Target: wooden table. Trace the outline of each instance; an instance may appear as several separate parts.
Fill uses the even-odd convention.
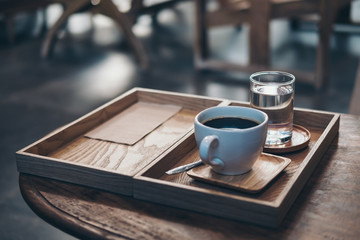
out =
[[[46,221],[58,228],[76,237],[84,239],[216,239],[359,239],[360,233],[360,116],[348,115],[341,115],[339,135],[335,138],[305,186],[278,229],[270,229],[191,212],[141,201],[107,192],[58,181],[24,174],[20,174],[19,183],[24,198],[33,211]]]

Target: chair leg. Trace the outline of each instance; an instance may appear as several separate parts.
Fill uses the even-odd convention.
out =
[[[131,3],[131,8],[129,12],[131,14],[128,14],[129,18],[129,19],[133,25],[134,24],[135,24],[137,20],[137,14],[139,10],[143,8],[143,0],[132,0]]]
[[[194,37],[195,35],[194,42],[194,59],[195,67],[200,68],[202,67],[203,63],[209,56],[208,41],[208,37],[206,19],[206,1],[204,0],[197,0],[199,1],[195,1],[195,9],[196,13],[195,20],[195,30]]]
[[[123,32],[130,44],[135,54],[136,59],[138,60],[140,64],[143,69],[147,69],[149,64],[148,61],[147,54],[143,45],[140,41],[134,34],[131,29],[132,25],[131,22],[126,15],[126,14],[120,12],[117,8],[115,4],[110,0],[102,0],[97,6],[97,11],[102,14],[106,15],[115,20],[115,21],[118,25],[123,31]]]
[[[336,4],[334,0],[321,0],[320,11],[319,34],[319,41],[317,49],[316,71],[315,76],[315,87],[318,89],[325,88],[327,87],[330,74],[329,70],[330,61],[331,53],[330,55],[331,49],[330,43],[331,41],[331,37],[333,30],[333,26],[335,18],[336,9]]]
[[[88,5],[89,5],[89,1],[87,0],[75,0],[77,1],[73,1],[67,5],[63,13],[54,25],[49,31],[46,36],[42,46],[41,53],[42,58],[47,58],[53,47],[55,38],[55,35],[62,25],[67,21],[70,16],[79,10]]]
[[[267,66],[269,65],[270,48],[269,39],[269,25],[270,21],[271,5],[270,1],[256,0],[252,0],[250,10],[250,17],[249,21],[250,25],[250,41],[249,39],[250,47],[250,65]]]
[[[350,104],[349,111],[350,114],[355,114],[360,115],[360,61],[358,65],[357,73],[355,81]]]

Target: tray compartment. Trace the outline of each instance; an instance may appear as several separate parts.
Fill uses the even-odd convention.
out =
[[[193,128],[193,119],[198,112],[206,108],[227,103],[220,99],[211,99],[197,96],[136,88],[128,92],[69,124],[56,130],[33,144],[17,152],[17,164],[19,172],[27,173],[97,188],[127,195],[132,195],[133,176],[150,163],[159,155],[177,142]],[[83,137],[87,132],[98,126],[137,102],[142,102],[177,105],[183,107],[180,111],[151,132],[134,145],[121,144]]]
[[[338,132],[340,115],[336,114],[302,109],[296,109],[294,122],[307,128],[311,133],[311,139],[308,147],[303,150],[291,153],[280,154],[292,160],[289,166],[262,191],[256,194],[247,194],[194,180],[185,173],[169,176],[164,173],[171,168],[198,160],[198,151],[193,133],[189,132],[182,141],[175,145],[151,164],[136,175],[134,185],[134,197],[167,205],[227,218],[270,227],[277,227],[294,201],[329,145]],[[232,102],[231,105],[248,106],[248,103]]]

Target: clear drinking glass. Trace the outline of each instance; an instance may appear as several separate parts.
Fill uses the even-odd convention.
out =
[[[276,145],[283,144],[291,140],[293,125],[293,106],[294,98],[295,76],[289,73],[273,71],[256,72],[250,76],[250,106],[266,113],[269,117],[268,126],[268,133],[265,145]]]

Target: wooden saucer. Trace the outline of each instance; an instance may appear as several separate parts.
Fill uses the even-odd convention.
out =
[[[310,140],[311,136],[310,132],[305,128],[299,125],[294,124],[293,127],[292,137],[291,140],[283,144],[275,145],[265,145],[263,150],[264,152],[273,153],[285,153],[290,152],[297,151],[306,147],[308,144]]]
[[[284,169],[286,168],[291,161],[290,159],[265,153],[262,153],[249,172],[239,175],[234,175],[232,176],[219,174],[213,171],[209,165],[204,165],[190,170],[186,173],[192,178],[210,183],[216,185],[232,189],[249,193],[256,193],[260,191]]]

